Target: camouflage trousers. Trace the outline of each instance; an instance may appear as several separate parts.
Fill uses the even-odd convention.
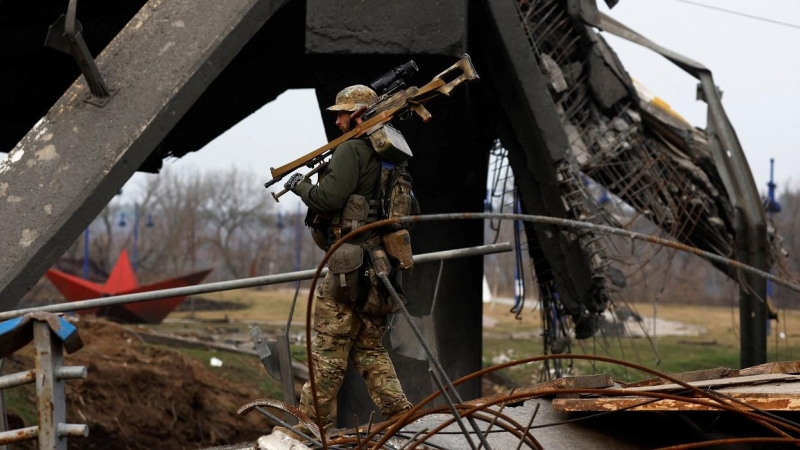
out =
[[[365,381],[370,397],[386,418],[411,407],[403,391],[387,352],[381,342],[386,330],[386,317],[363,317],[355,311],[350,303],[339,303],[332,299],[318,297],[315,309],[314,328],[317,334],[312,343],[312,357],[314,365],[314,376],[323,426],[329,425],[332,404],[343,382],[349,358]],[[300,404],[300,409],[312,419],[316,419],[310,382],[306,382],[302,390]]]

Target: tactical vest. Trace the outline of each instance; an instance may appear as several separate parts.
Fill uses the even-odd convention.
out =
[[[382,168],[375,191],[375,198],[367,199],[363,196],[354,194],[349,197],[344,208],[332,217],[330,230],[333,240],[337,241],[352,231],[379,220],[407,216],[414,212],[415,201],[412,191],[413,181],[410,174],[401,166],[392,165]],[[385,226],[377,232],[378,236],[373,236],[365,240],[365,244],[373,244],[382,243],[388,255],[394,259],[400,270],[407,270],[413,268],[413,263],[410,236],[408,232],[408,225],[403,223],[396,223]]]

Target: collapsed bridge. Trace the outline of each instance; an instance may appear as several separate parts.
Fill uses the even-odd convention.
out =
[[[433,121],[423,127],[414,122],[397,124],[416,153],[410,165],[419,199],[427,213],[482,212],[490,150],[500,143],[507,151],[523,213],[607,223],[614,220],[599,210],[581,178],[587,175],[678,240],[767,271],[770,256],[765,219],[747,163],[722,106],[710,71],[700,64],[662,48],[597,11],[593,0],[404,2],[403,6],[384,2],[328,2],[320,0],[132,1],[120,6],[99,2],[70,0],[69,7],[81,22],[85,53],[76,45],[60,46],[75,58],[42,46],[50,26],[68,9],[67,2],[4,1],[0,3],[0,29],[10,37],[0,41],[0,151],[11,152],[0,166],[0,309],[10,310],[78,236],[136,170],[158,172],[165,157],[180,157],[198,149],[289,88],[315,88],[319,104],[329,104],[342,86],[361,83],[413,57],[425,80],[469,51],[482,79],[443,103],[432,102]],[[592,335],[592,318],[604,310],[614,291],[605,242],[591,231],[565,232],[550,224],[527,226],[528,249],[539,283],[557,288],[558,296],[580,331]],[[701,131],[643,98],[597,28],[656,50],[701,81],[702,98],[709,106],[709,126]],[[481,264],[473,261],[457,261],[442,274],[437,332],[442,364],[454,379],[481,368]],[[764,280],[731,273],[742,285],[742,366],[755,365],[766,358]],[[416,253],[480,245],[484,229],[478,222],[452,227],[440,221],[414,231]],[[405,291],[415,300],[409,311],[416,316],[428,315],[437,269],[420,267]],[[425,374],[427,363],[408,359],[397,365],[412,402],[428,394],[430,382],[414,382]],[[372,406],[353,372],[345,383],[352,395],[340,402],[340,418]],[[458,386],[464,399],[479,396],[478,381]],[[329,139],[339,132],[325,121]],[[74,59],[83,62],[84,77]]]

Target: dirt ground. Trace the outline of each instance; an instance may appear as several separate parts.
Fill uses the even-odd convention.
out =
[[[84,344],[83,348],[71,355],[65,355],[65,364],[87,366],[89,379],[67,381],[67,422],[72,423],[86,423],[90,429],[89,438],[69,438],[69,449],[203,449],[211,447],[253,442],[271,430],[271,424],[255,413],[245,417],[237,416],[236,411],[242,405],[265,395],[255,382],[241,381],[250,375],[233,380],[179,350],[145,344],[134,331],[103,319],[82,316],[76,325]],[[32,385],[6,391],[10,428],[15,429],[35,425],[35,391]],[[6,358],[3,375],[34,368],[33,345],[29,345]],[[484,395],[500,392],[504,381],[485,378],[483,382]],[[35,440],[10,446],[10,450],[26,450],[36,448]],[[260,365],[254,357],[253,364]]]
[[[254,442],[271,428],[267,422],[255,414],[243,418],[235,413],[240,406],[261,396],[255,383],[236,383],[222,377],[198,361],[175,350],[145,344],[133,333],[119,325],[102,320],[82,318],[77,326],[85,345],[83,349],[65,357],[65,364],[87,366],[89,375],[87,380],[67,381],[67,400],[68,422],[89,424],[89,438],[70,438],[69,449],[194,449],[245,442]],[[7,395],[12,428],[34,425],[29,418],[36,402],[33,386],[27,386],[22,391]],[[7,359],[3,370],[5,374],[31,369],[34,365],[32,344]],[[31,443],[14,445],[14,449],[35,448]],[[28,412],[18,405],[32,405]]]

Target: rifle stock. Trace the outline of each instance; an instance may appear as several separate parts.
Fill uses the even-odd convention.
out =
[[[267,189],[284,177],[305,165],[310,166],[327,158],[337,146],[348,140],[359,136],[376,125],[389,122],[399,113],[410,110],[426,122],[432,118],[430,112],[422,104],[439,95],[450,96],[451,91],[465,81],[480,80],[468,54],[464,54],[460,60],[436,76],[428,83],[419,88],[412,86],[385,99],[368,108],[363,107],[351,115],[351,120],[361,117],[369,117],[353,129],[325,145],[289,163],[277,168],[270,168],[272,179],[264,184]],[[279,197],[286,193],[285,189],[276,194],[272,193],[273,197],[277,203]],[[319,170],[319,165],[312,173]]]

